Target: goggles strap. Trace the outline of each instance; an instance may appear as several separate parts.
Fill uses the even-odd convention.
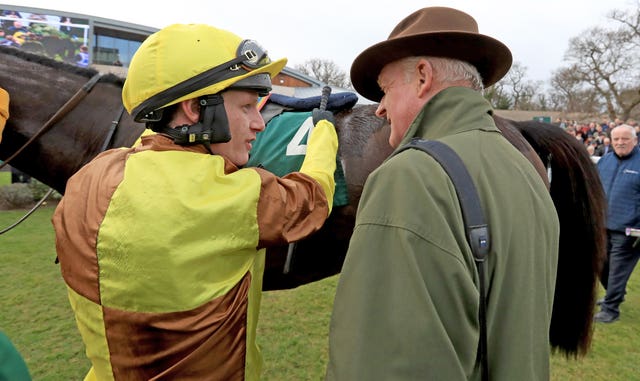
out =
[[[219,82],[251,72],[243,68],[245,70],[230,70],[234,67],[243,62],[247,57],[241,56],[210,69],[173,86],[151,97],[132,110],[135,121],[140,122],[153,121],[153,113],[157,108],[169,103],[185,95]]]

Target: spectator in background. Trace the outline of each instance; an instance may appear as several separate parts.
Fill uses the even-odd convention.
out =
[[[71,19],[68,17],[61,17],[60,22],[61,24],[59,29],[60,31],[69,35],[71,34],[72,29],[73,28],[69,25],[72,24]]]
[[[595,123],[594,122],[590,122],[590,123],[582,125],[583,131],[586,135],[588,137],[592,137],[594,133],[596,133]]]
[[[75,62],[77,66],[84,67],[88,67],[89,65],[89,53],[88,48],[86,45],[82,45],[79,50],[75,57]]]
[[[618,124],[614,121],[611,121],[607,123],[606,126],[603,126],[603,131],[610,134],[610,133],[617,125]]]
[[[77,26],[73,26],[73,24],[86,24],[86,20],[77,19],[73,19],[68,17],[61,17],[60,21],[61,25],[59,30],[69,36],[71,40],[77,40],[83,37],[85,29]]]
[[[611,140],[610,138],[605,136],[602,140],[602,144],[598,146],[594,154],[601,157],[613,151],[611,147]]]
[[[0,45],[6,46],[10,46],[18,48],[22,47],[21,46],[21,44],[16,41],[13,35],[6,35],[2,41],[1,40]]]
[[[620,304],[624,301],[627,283],[640,257],[640,248],[633,245],[637,238],[625,235],[626,228],[640,228],[640,178],[640,150],[637,146],[637,137],[635,129],[631,126],[623,124],[611,130],[611,139],[613,147],[613,154],[603,156],[598,163],[598,168],[608,203],[606,229],[607,227],[607,249],[608,257],[601,275],[601,282],[606,290],[605,298],[600,303],[601,310],[593,317],[596,322],[611,323],[619,319],[620,311]]]
[[[2,13],[3,16],[12,18],[21,19],[22,17],[20,13],[16,11],[12,10],[3,10]],[[13,26],[13,21],[11,20],[2,20],[2,28],[6,31],[8,31],[8,28]]]
[[[592,142],[586,146],[587,152],[588,152],[592,162],[595,163],[596,163],[600,160],[600,156],[597,156],[596,154],[597,144],[593,142]]]
[[[9,35],[14,35],[19,32],[28,33],[28,28],[19,20],[15,20],[17,21],[13,21],[12,25],[7,28],[6,29],[6,33]]]

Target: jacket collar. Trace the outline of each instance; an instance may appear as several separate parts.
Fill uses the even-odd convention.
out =
[[[478,129],[489,131],[498,131],[491,116],[493,112],[491,106],[478,91],[465,87],[450,87],[441,91],[426,103],[409,128],[400,145],[407,144],[414,136],[433,140],[462,132]]]
[[[617,155],[618,154],[614,151],[616,150],[611,149],[611,152],[620,160],[625,160],[629,159],[633,157],[637,154],[640,149],[639,150],[638,146],[635,146],[628,155],[622,157]]]

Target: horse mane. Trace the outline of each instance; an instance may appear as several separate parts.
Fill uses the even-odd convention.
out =
[[[10,46],[0,45],[0,53],[11,55],[26,61],[49,67],[53,69],[60,70],[73,74],[89,78],[93,77],[100,72],[92,68],[87,68],[81,67],[65,62],[56,60],[52,58],[43,55],[30,52]],[[122,87],[124,79],[114,74],[110,73],[103,75],[100,79],[101,82],[113,83]]]
[[[593,331],[593,312],[597,291],[598,279],[606,253],[606,200],[598,172],[583,144],[560,128],[550,124],[535,121],[511,122],[522,134],[538,154],[546,166],[551,166],[550,192],[561,223],[561,231],[559,249],[558,273],[550,331],[550,342],[554,350],[559,350],[568,356],[585,355],[590,347]]]

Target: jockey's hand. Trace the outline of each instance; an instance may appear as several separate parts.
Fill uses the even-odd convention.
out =
[[[332,112],[327,110],[321,110],[318,108],[314,108],[312,111],[312,121],[315,127],[316,124],[322,120],[326,120],[330,122],[331,124],[335,126],[335,118]]]

